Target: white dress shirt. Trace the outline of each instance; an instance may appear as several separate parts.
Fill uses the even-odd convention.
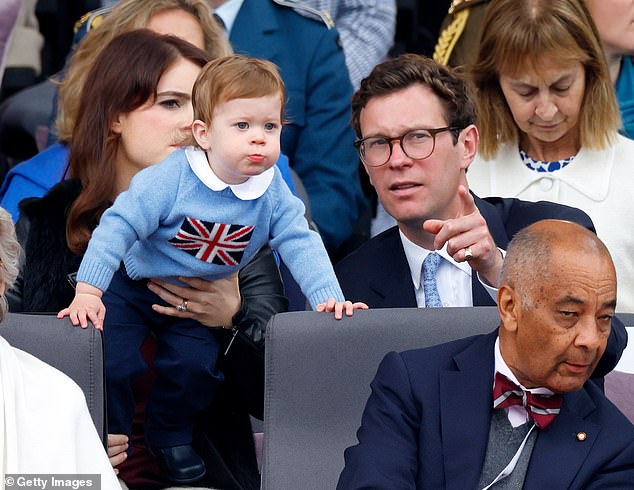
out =
[[[438,291],[444,307],[468,307],[473,306],[472,287],[471,276],[473,271],[467,262],[457,262],[447,253],[446,244],[441,250],[435,251],[442,257],[436,276]],[[423,261],[431,251],[421,247],[412,242],[399,230],[399,233],[410,269],[411,277],[415,290],[415,294],[418,307],[425,307],[425,302],[424,290],[421,283],[421,271]],[[498,290],[487,285],[477,277],[495,302]]]
[[[228,0],[220,6],[214,9],[214,13],[218,15],[222,20],[224,24],[227,35],[228,37],[230,35],[233,25],[244,0]]]

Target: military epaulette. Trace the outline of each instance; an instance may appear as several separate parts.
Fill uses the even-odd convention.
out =
[[[75,23],[74,28],[75,35],[80,29],[85,29],[86,33],[87,32],[96,27],[102,22],[103,16],[109,12],[112,7],[106,7],[94,10],[85,14]]]
[[[299,0],[271,0],[278,5],[292,8],[302,14],[307,14],[308,17],[320,19],[326,26],[329,30],[335,26],[332,18],[327,10],[320,10],[312,7]]]
[[[469,13],[469,9],[473,6],[489,2],[491,0],[453,0],[447,14],[452,16],[452,20],[441,33],[436,44],[433,55],[433,59],[438,63],[447,66],[451,55],[467,24]]]

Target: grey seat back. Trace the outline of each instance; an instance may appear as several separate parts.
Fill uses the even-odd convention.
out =
[[[429,346],[477,334],[488,333],[497,327],[499,318],[496,307],[477,307],[471,308],[417,309],[379,309],[355,312],[353,317],[337,321],[329,314],[310,312],[297,312],[280,314],[273,317],[268,326],[266,342],[266,364],[264,438],[262,488],[269,490],[316,490],[333,489],[344,466],[343,452],[345,448],[356,443],[356,433],[378,364],[387,352]]]
[[[9,313],[4,322],[0,324],[0,334],[14,347],[27,352],[63,372],[75,381],[83,389],[89,410],[98,432],[104,441],[106,440],[104,365],[103,346],[101,333],[97,331],[91,326],[86,329],[73,327],[68,319],[58,319],[53,315]]]

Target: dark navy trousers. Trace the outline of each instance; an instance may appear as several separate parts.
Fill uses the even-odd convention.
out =
[[[151,331],[156,335],[157,350],[153,365],[157,376],[146,404],[145,423],[145,433],[146,441],[150,447],[165,447],[192,443],[193,424],[197,415],[209,406],[218,385],[223,379],[222,373],[215,369],[220,349],[212,330],[191,319],[181,319],[159,314],[152,310],[151,304],[163,304],[162,300],[148,289],[146,280],[131,280],[122,269],[116,273],[103,299],[107,311],[104,326],[108,427],[108,432],[131,435],[135,401],[133,386],[136,379],[148,369],[140,348]]]

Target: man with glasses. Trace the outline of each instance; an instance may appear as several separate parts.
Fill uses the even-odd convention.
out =
[[[552,218],[574,221],[593,230],[592,222],[583,211],[551,203],[531,203],[514,199],[487,198],[482,200],[468,191],[467,170],[477,152],[479,139],[475,112],[466,83],[452,72],[429,59],[415,55],[403,55],[378,65],[364,81],[352,100],[352,123],[358,137],[356,148],[383,207],[397,220],[397,225],[375,237],[337,264],[336,271],[346,297],[354,301],[363,301],[372,308],[494,305],[497,283],[503,259],[502,251],[516,232],[527,225],[541,219]]]
[[[356,144],[360,157],[383,206],[397,220],[397,225],[371,239],[336,265],[335,270],[346,299],[363,302],[372,308],[468,306],[494,306],[503,258],[503,253],[512,237],[521,229],[542,219],[555,219],[575,222],[593,231],[595,226],[582,210],[544,201],[535,203],[516,199],[489,197],[481,199],[468,191],[467,170],[476,154],[479,140],[475,111],[466,82],[452,71],[427,58],[418,55],[406,54],[379,64],[362,83],[352,100],[352,123],[358,137]],[[615,317],[605,353],[592,376],[602,377],[616,365],[628,341],[624,324]]]

